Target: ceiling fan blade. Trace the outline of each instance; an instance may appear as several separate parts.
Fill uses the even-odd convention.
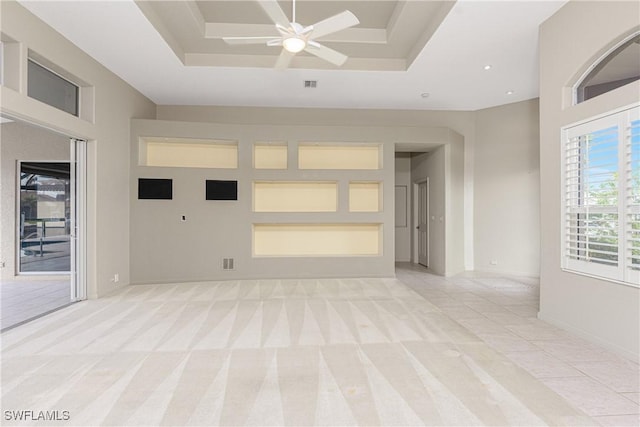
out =
[[[276,28],[279,33],[284,36],[288,36],[294,34],[296,33],[294,32],[293,32],[291,28],[287,27],[284,26],[280,24],[275,24]]]
[[[275,24],[279,24],[284,27],[288,27],[290,22],[288,18],[276,0],[258,0],[258,3],[267,14],[273,22]]]
[[[313,29],[310,37],[317,38],[342,30],[353,26],[359,24],[359,19],[351,12],[347,10],[312,25]]]
[[[276,37],[270,36],[265,36],[263,37],[222,37],[223,41],[231,45],[236,45],[257,44],[267,44],[273,40],[280,40]]]
[[[327,47],[319,44],[319,47],[316,47],[308,45],[304,50],[309,53],[327,61],[339,66],[343,65],[348,58],[347,56],[337,51]]]
[[[282,51],[277,60],[275,64],[275,68],[278,69],[284,69],[288,68],[292,58],[293,58],[294,54],[289,52],[285,49],[282,49]]]

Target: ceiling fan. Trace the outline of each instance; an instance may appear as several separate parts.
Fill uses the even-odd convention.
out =
[[[295,0],[293,0],[292,20],[290,21],[276,0],[258,0],[259,4],[267,14],[273,22],[280,36],[240,37],[222,37],[225,42],[232,45],[253,44],[265,44],[269,46],[283,46],[282,51],[275,65],[276,68],[287,68],[293,56],[303,50],[340,67],[346,61],[347,56],[315,41],[315,39],[359,24],[358,18],[351,12],[347,10],[309,26],[304,26],[296,22],[296,15]]]

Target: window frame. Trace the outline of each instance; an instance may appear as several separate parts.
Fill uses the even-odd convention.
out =
[[[630,229],[631,225],[630,215],[640,212],[640,207],[628,204],[631,198],[630,192],[631,166],[632,155],[631,150],[631,123],[640,119],[640,103],[636,103],[561,128],[561,182],[561,221],[560,225],[561,249],[561,270],[568,272],[600,279],[634,287],[640,287],[640,270],[634,270],[630,267],[631,235]],[[617,250],[618,258],[616,267],[586,260],[573,259],[570,255],[571,246],[569,242],[570,215],[589,212],[589,204],[571,205],[569,201],[569,192],[570,180],[576,177],[575,171],[581,167],[581,160],[586,153],[579,156],[577,160],[570,161],[567,154],[572,138],[613,127],[617,127],[617,200],[615,206],[611,205],[611,212],[617,212]],[[594,210],[606,212],[607,207]]]

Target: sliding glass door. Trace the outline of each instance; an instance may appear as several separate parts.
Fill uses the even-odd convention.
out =
[[[86,163],[86,141],[77,140],[25,122],[4,117],[0,123],[0,152],[3,162],[0,177],[0,192],[2,196],[2,212],[0,250],[4,254],[0,269],[0,330],[5,330],[79,300],[86,299],[85,260],[86,246],[84,229],[85,225]]]
[[[19,273],[51,274],[60,273],[71,274],[71,240],[73,224],[72,211],[72,184],[71,162],[19,162]]]

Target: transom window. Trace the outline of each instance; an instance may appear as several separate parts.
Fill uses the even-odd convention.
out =
[[[638,32],[628,38],[598,61],[575,87],[575,102],[580,103],[635,81],[640,80],[640,32]]]
[[[28,61],[28,96],[75,116],[79,116],[79,94],[80,90],[78,86],[34,61],[30,59]]]
[[[564,190],[563,269],[614,280],[637,286],[640,286],[640,107],[633,108],[563,129],[564,153]]]

